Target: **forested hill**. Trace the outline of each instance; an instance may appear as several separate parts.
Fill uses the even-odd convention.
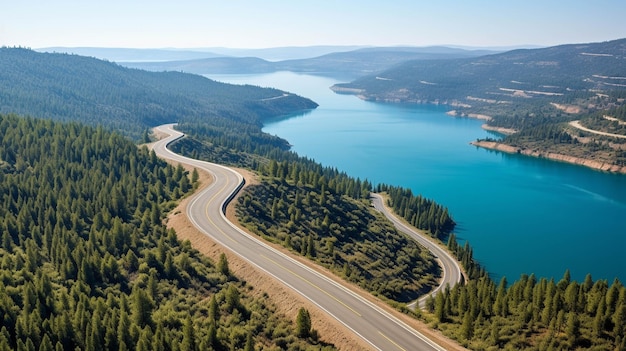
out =
[[[262,118],[290,113],[299,110],[311,109],[318,106],[313,101],[275,89],[232,85],[216,82],[200,76],[175,72],[150,72],[122,67],[114,63],[77,55],[42,53],[26,49],[0,47],[0,113],[15,113],[59,120],[72,120],[94,125],[100,124],[108,128],[121,131],[137,140],[147,128],[168,122],[213,121],[216,125],[225,120],[260,125]]]
[[[146,148],[138,148],[131,142],[118,134],[73,123],[65,124],[39,119],[0,115],[0,350],[258,350],[263,349],[334,350],[306,337],[296,338],[296,325],[278,313],[264,297],[252,297],[251,288],[229,273],[228,262],[224,259],[215,264],[192,248],[189,242],[180,243],[173,230],[167,230],[161,220],[181,197],[190,192],[195,185],[181,166],[170,166]]]
[[[550,97],[557,100],[563,100],[577,93],[591,91],[597,92],[626,88],[626,38],[607,42],[597,43],[564,45],[538,49],[524,49],[473,58],[446,60],[415,60],[404,63],[378,74],[358,79],[350,83],[336,85],[334,89],[355,92],[367,99],[374,100],[412,102],[439,102],[456,103],[472,105],[483,99],[491,101],[509,101],[513,99],[526,99],[536,97]]]

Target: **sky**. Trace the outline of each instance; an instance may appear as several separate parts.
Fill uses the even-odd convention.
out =
[[[478,47],[549,46],[562,44],[595,42],[626,38],[626,0],[519,0],[515,1],[499,0],[358,0],[217,0],[0,0],[0,46],[19,46],[33,48],[60,47],[173,48],[261,48],[327,45],[416,46],[449,45]]]

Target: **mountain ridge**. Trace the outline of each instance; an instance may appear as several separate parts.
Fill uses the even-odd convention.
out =
[[[124,132],[136,139],[146,129],[165,123],[204,118],[224,119],[260,125],[261,119],[317,107],[313,101],[276,89],[234,85],[217,82],[201,76],[178,72],[152,72],[124,67],[116,63],[78,55],[42,53],[20,48],[0,48],[0,108],[0,113],[14,113],[66,121],[71,120],[93,125],[104,125]]]

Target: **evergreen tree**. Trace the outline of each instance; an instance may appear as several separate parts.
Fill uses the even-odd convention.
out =
[[[434,311],[437,319],[439,322],[443,322],[446,320],[445,309],[445,299],[444,294],[440,293],[435,296]]]
[[[183,330],[183,337],[181,345],[181,350],[195,351],[196,347],[195,335],[193,321],[188,313],[184,321]]]
[[[154,303],[148,294],[145,290],[136,285],[135,286],[132,291],[131,298],[132,304],[133,318],[134,324],[135,324],[141,327],[152,324],[152,311],[154,307]]]
[[[246,342],[244,347],[244,351],[254,351],[254,340],[251,332],[248,332],[246,338]]]
[[[474,329],[473,322],[473,318],[470,312],[469,311],[464,313],[463,321],[461,327],[461,338],[465,340],[470,340],[473,334]]]
[[[302,338],[306,338],[310,336],[312,325],[310,316],[308,311],[304,308],[300,308],[296,320],[296,336]]]
[[[219,319],[219,309],[216,298],[215,294],[214,293],[211,297],[209,304],[209,308],[208,315],[210,321],[214,324],[216,324]]]
[[[230,272],[227,258],[225,254],[226,253],[221,253],[219,257],[219,260],[217,266],[217,270],[222,274],[227,277],[230,275]]]
[[[567,318],[567,327],[566,332],[570,347],[574,348],[580,336],[580,324],[579,319],[577,314],[573,312],[569,312]]]

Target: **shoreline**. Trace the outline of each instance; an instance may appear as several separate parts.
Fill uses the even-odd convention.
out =
[[[483,148],[513,154],[518,154],[538,158],[542,158],[558,162],[563,162],[576,165],[583,166],[599,171],[610,173],[626,175],[626,167],[595,160],[551,152],[540,151],[536,150],[517,147],[491,141],[474,141],[469,144]],[[447,116],[458,117],[473,118],[487,122],[481,126],[484,130],[492,131],[506,135],[517,133],[517,130],[509,128],[496,127],[488,125],[489,121],[494,119],[490,116],[482,114],[460,112],[453,109],[446,112]],[[461,105],[455,102],[411,101],[404,101],[409,103],[426,104],[444,104],[452,107]],[[400,98],[395,101],[392,99],[370,99],[359,93],[356,97],[368,101],[400,102]],[[343,88],[344,91],[351,90],[360,90],[352,88]]]
[[[482,129],[499,133],[505,135],[511,135],[517,133],[518,131],[514,129],[510,128],[499,127],[491,126],[488,124],[483,124],[481,127]]]
[[[446,112],[447,115],[454,117],[472,118],[473,119],[483,120],[487,122],[494,120],[491,116],[482,114],[470,113],[468,114],[464,113],[460,113],[456,110],[451,110]],[[518,132],[517,129],[492,126],[487,123],[481,125],[482,129],[499,133],[505,135],[509,135],[514,134]]]
[[[499,151],[511,154],[517,154],[539,158],[543,158],[555,161],[563,162],[587,167],[592,169],[609,173],[622,174],[626,175],[626,166],[620,166],[606,163],[590,159],[583,158],[550,152],[544,152],[512,146],[493,141],[474,141],[469,144],[491,150]]]

